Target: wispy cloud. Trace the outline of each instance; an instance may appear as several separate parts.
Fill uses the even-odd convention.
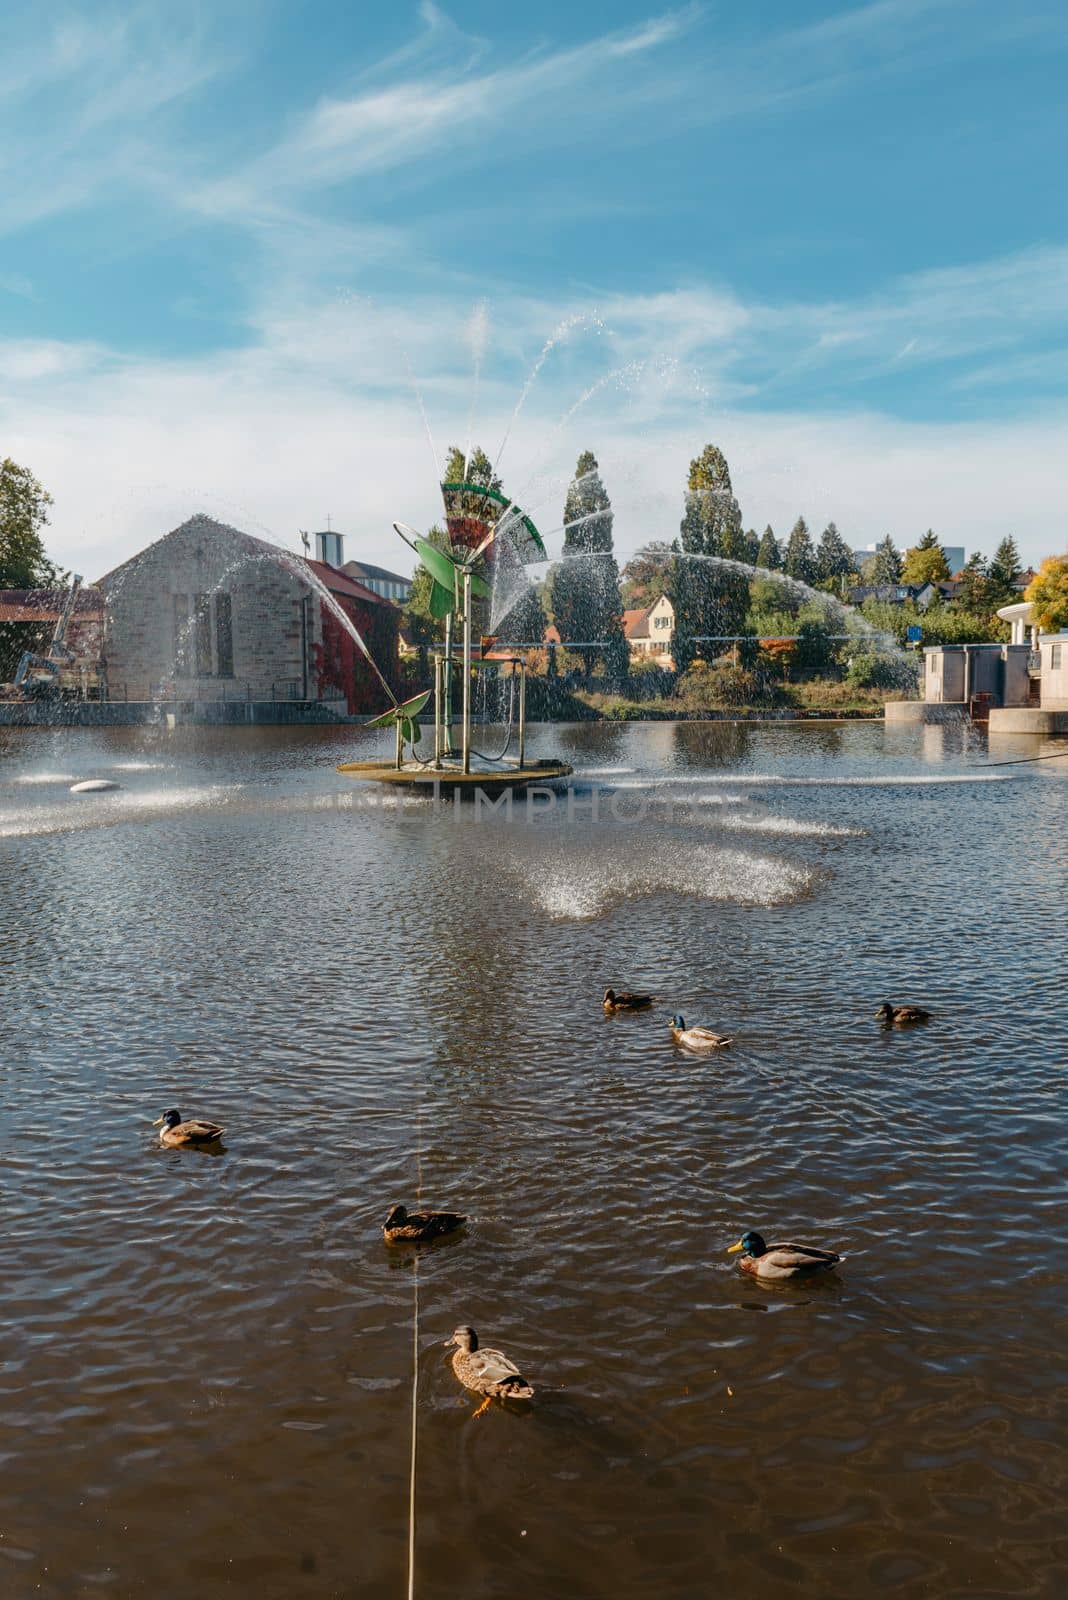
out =
[[[624,30],[613,31],[573,47],[535,51],[511,65],[485,65],[479,44],[450,26],[436,7],[424,13],[428,28],[410,54],[391,57],[390,69],[426,62],[426,44],[433,39],[435,68],[416,74],[408,72],[385,84],[377,70],[375,88],[322,98],[288,136],[247,169],[242,181],[255,188],[307,190],[395,169],[433,151],[438,161],[478,134],[499,133],[520,118],[530,139],[559,135],[559,116],[565,108],[568,126],[602,114],[606,99],[621,88],[629,64],[676,40],[698,20],[697,8],[690,7]],[[597,93],[575,93],[584,87]]]
[[[204,25],[196,6],[176,19],[165,6],[143,5],[125,10],[105,7],[83,17],[72,13],[53,23],[35,23],[19,38],[13,23],[8,32],[8,52],[0,65],[0,182],[4,191],[0,232],[11,232],[67,210],[83,210],[108,191],[145,189],[141,171],[154,142],[161,146],[170,127],[167,114],[233,64],[232,52]]]
[[[1040,417],[914,424],[879,412],[875,385],[868,406],[829,404],[844,359],[866,372],[928,357],[923,346],[941,339],[959,351],[1006,349],[1041,316],[1032,297],[1064,313],[1060,255],[1035,253],[903,279],[869,302],[777,307],[698,286],[658,295],[606,297],[596,314],[577,320],[577,304],[517,297],[492,305],[474,433],[491,450],[503,437],[549,328],[571,325],[528,394],[509,449],[506,482],[555,511],[580,448],[595,448],[616,497],[618,541],[624,552],[645,538],[673,536],[687,461],[709,437],[726,447],[746,516],[753,522],[835,518],[859,544],[888,530],[906,540],[927,525],[974,549],[1012,528],[1029,558],[1044,554],[1050,527],[1068,515],[1068,497],[1058,464],[1068,443],[1068,406],[1063,397]],[[99,346],[30,340],[0,348],[0,425],[9,449],[30,462],[57,493],[56,555],[102,569],[200,506],[280,537],[329,509],[371,559],[396,560],[388,532],[391,517],[427,524],[437,512],[433,465],[408,372],[416,374],[439,448],[466,437],[473,362],[453,297],[444,294],[414,303],[348,296],[279,308],[262,319],[255,344],[199,358],[167,361],[125,357]],[[793,359],[806,373],[805,401],[751,375],[784,371]],[[1020,275],[1027,289],[1006,297],[1000,286]]]

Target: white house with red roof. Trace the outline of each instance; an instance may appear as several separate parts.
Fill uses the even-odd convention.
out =
[[[672,644],[675,628],[675,610],[668,595],[661,595],[650,607],[625,610],[623,614],[624,631],[632,660],[650,660],[668,669],[673,669]]]

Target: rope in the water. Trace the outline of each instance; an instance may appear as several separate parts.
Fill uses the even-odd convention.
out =
[[[419,1337],[418,1254],[416,1256],[413,1267],[413,1374],[412,1391],[409,1502],[408,1563],[408,1600],[414,1600],[415,1588],[415,1537],[417,1434],[417,1404]]]
[[[413,1263],[413,1322],[409,1497],[408,1562],[408,1579],[407,1594],[408,1600],[414,1600],[415,1588],[416,1477],[417,1471],[417,1421],[419,1342],[419,1252],[416,1246]],[[417,1209],[422,1209],[422,1098],[420,1094],[416,1120]]]
[[[1021,758],[1005,761],[989,762],[983,763],[983,767],[997,767],[1012,766],[1068,757],[1068,750],[1027,758]]]

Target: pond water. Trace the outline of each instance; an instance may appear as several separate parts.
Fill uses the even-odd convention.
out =
[[[0,1355],[0,1569],[5,1593],[20,1596],[376,1597],[406,1593],[415,1269],[378,1231],[391,1201],[416,1197],[471,1213],[466,1233],[419,1256],[416,1596],[580,1600],[586,1597],[1054,1595],[1064,1584],[1065,1125],[1068,760],[993,769],[982,737],[956,729],[888,730],[881,725],[651,725],[538,728],[532,754],[561,751],[577,768],[571,799],[495,814],[396,799],[337,774],[336,761],[375,750],[364,729],[0,733],[0,1188],[4,1293]],[[514,1357],[539,1390],[531,1408],[474,1415],[442,1342],[463,1322]],[[833,1280],[771,1291],[741,1275],[725,1248],[750,1227],[843,1251]],[[228,1126],[221,1156],[161,1150],[150,1122],[170,1105]],[[667,1030],[672,1011],[734,1035],[734,1047],[707,1060],[681,1055]],[[649,988],[661,1002],[651,1014],[604,1018],[599,997],[608,984]],[[883,1032],[872,1015],[882,1000],[923,1002],[936,1016],[923,1030]],[[120,781],[115,794],[69,795],[88,776]]]

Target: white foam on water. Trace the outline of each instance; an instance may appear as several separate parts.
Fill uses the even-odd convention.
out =
[[[13,782],[20,785],[31,785],[68,784],[77,780],[79,775],[72,773],[34,772],[19,775],[14,778]]]
[[[919,785],[940,785],[1013,781],[1010,774],[992,773],[924,774],[841,778],[741,772],[737,774],[690,775],[686,777],[666,776],[657,782],[739,786],[776,786],[865,788],[870,787],[909,787]]]
[[[80,831],[123,824],[154,821],[174,813],[208,809],[226,804],[244,786],[238,785],[216,785],[203,788],[165,789],[143,792],[120,790],[80,796],[77,802],[22,810],[0,811],[0,839],[39,836]]]
[[[767,814],[740,814],[731,812],[715,819],[718,825],[733,830],[759,832],[785,836],[838,837],[864,837],[868,831],[864,829],[813,820]]]
[[[133,772],[173,769],[173,764],[162,761],[127,761],[113,763],[111,770]]]
[[[536,872],[520,874],[536,904],[555,920],[585,920],[601,914],[614,902],[667,892],[744,905],[772,906],[790,903],[809,891],[819,875],[806,865],[717,846],[698,846],[682,856],[667,840],[650,848],[642,847],[642,860],[608,860],[601,854],[584,853],[581,857],[540,857]]]
[[[637,769],[623,765],[616,766],[588,767],[575,769],[574,777],[585,778],[607,776],[625,775],[634,773]]]

